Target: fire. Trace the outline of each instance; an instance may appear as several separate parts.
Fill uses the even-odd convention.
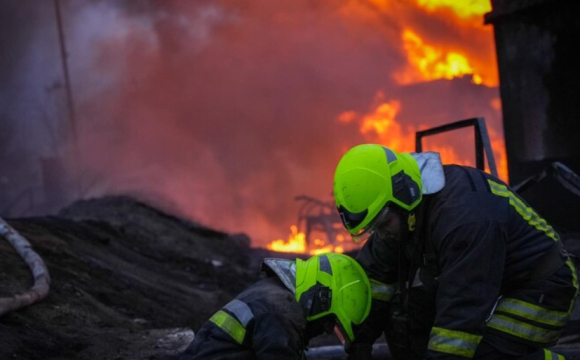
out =
[[[380,143],[384,144],[398,151],[413,151],[412,147],[414,143],[414,128],[405,129],[394,119],[400,110],[401,106],[400,102],[396,100],[391,100],[378,105],[376,109],[371,113],[363,116],[361,121],[360,132],[368,137],[373,138],[374,136],[378,137]],[[383,97],[382,93],[378,93],[377,98]]]
[[[305,234],[302,232],[298,232],[297,226],[293,225],[289,228],[291,229],[291,233],[286,241],[282,239],[275,240],[271,242],[267,245],[267,249],[274,251],[283,252],[302,253],[306,253],[306,247]]]
[[[458,52],[452,51],[445,51],[434,46],[427,44],[413,31],[409,29],[405,29],[402,35],[403,46],[407,54],[408,62],[412,66],[405,71],[395,74],[395,79],[402,84],[408,84],[412,83],[438,79],[451,79],[468,75],[472,76],[472,82],[476,84],[482,84],[483,80],[482,76],[474,70],[469,61],[465,56]]]
[[[492,10],[491,5],[489,0],[417,0],[417,3],[421,6],[430,11],[436,10],[440,8],[447,8],[453,11],[459,18],[470,18],[475,16],[479,17]]]
[[[327,245],[325,241],[320,239],[315,239],[313,242],[315,247],[308,248],[306,241],[305,233],[298,231],[298,228],[295,224],[290,227],[291,232],[287,240],[280,239],[272,241],[267,245],[267,249],[278,252],[299,253],[307,253],[311,255],[314,255],[331,252],[342,253],[344,252],[344,246],[336,246],[332,244]],[[339,235],[343,240],[345,238],[338,234],[337,240],[342,241],[338,239]]]
[[[482,15],[492,10],[490,0],[415,0],[411,6],[416,10],[427,12],[450,28],[454,28],[459,36],[445,39],[424,32],[424,27],[414,26],[412,21],[402,21],[399,28],[403,30],[388,39],[398,42],[402,53],[407,60],[403,68],[393,70],[392,76],[399,85],[407,85],[443,79],[470,78],[473,84],[494,87],[498,86],[497,70],[494,57],[482,55],[488,44],[492,50],[491,28],[482,26]],[[415,135],[417,131],[430,128],[436,125],[432,123],[409,125],[398,119],[403,106],[402,100],[395,98],[388,98],[379,90],[369,111],[361,112],[350,110],[341,112],[336,119],[340,124],[355,124],[365,141],[382,144],[400,152],[415,152]],[[308,242],[303,232],[299,232],[297,226],[292,226],[288,240],[276,240],[267,245],[268,250],[314,254],[333,251],[337,252],[350,251],[357,248],[356,244],[340,234],[331,243],[318,239]],[[425,138],[423,146],[425,150],[438,152],[444,164],[455,164],[475,166],[474,153],[464,152],[465,144],[462,135],[453,134]],[[487,126],[498,171],[499,177],[507,181],[507,161],[502,134]],[[409,9],[391,0],[365,0],[376,10],[385,14],[394,11],[394,7],[400,9]],[[360,9],[348,6],[350,16],[364,16],[369,21],[374,18]],[[490,107],[499,112],[501,104],[499,98],[491,102]]]
[[[359,121],[359,132],[364,135],[367,141],[382,144],[400,152],[413,152],[415,144],[415,133],[419,130],[431,127],[425,124],[418,127],[410,126],[403,127],[396,118],[402,106],[398,100],[388,100],[384,101],[384,95],[380,92],[376,94],[376,99],[382,100],[375,108],[367,114],[361,115],[349,110],[339,115],[337,120],[343,123],[348,122]],[[438,152],[444,164],[458,164],[462,165],[475,166],[473,160],[461,155],[460,149],[456,149],[451,145],[443,144],[433,139],[426,138],[426,150]],[[499,177],[507,181],[508,177],[507,168],[507,157],[504,150],[504,142],[500,134],[488,127],[488,131],[495,159]]]

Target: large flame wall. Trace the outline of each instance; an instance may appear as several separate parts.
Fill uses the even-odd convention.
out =
[[[296,195],[305,194],[324,199],[330,196],[334,167],[346,149],[362,142],[379,142],[402,151],[413,150],[415,130],[480,115],[487,119],[501,167],[505,169],[492,30],[482,24],[482,14],[490,10],[489,2],[356,0],[345,1],[265,0],[167,1],[61,1],[78,119],[81,172],[85,182],[91,184],[89,195],[127,192],[158,201],[205,224],[228,231],[249,233],[257,247],[285,235],[297,214]],[[471,164],[469,137],[433,139],[431,149],[439,149],[447,160]]]

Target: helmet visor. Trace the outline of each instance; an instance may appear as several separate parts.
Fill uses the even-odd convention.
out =
[[[369,224],[368,226],[364,228],[359,230],[356,234],[351,234],[352,238],[353,238],[354,242],[359,243],[368,240],[369,237],[378,230],[387,217],[389,211],[389,207],[385,206]]]

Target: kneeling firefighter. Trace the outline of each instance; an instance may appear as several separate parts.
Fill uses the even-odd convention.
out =
[[[454,165],[443,165],[437,153],[399,153],[380,145],[367,144],[354,147],[343,156],[336,169],[334,181],[334,194],[337,207],[344,225],[356,241],[366,241],[357,258],[369,276],[373,293],[371,313],[364,325],[355,329],[355,340],[347,350],[350,359],[370,359],[373,342],[384,332],[392,355],[397,359],[563,359],[562,355],[556,354],[546,348],[556,343],[571,314],[578,288],[576,270],[556,231],[502,181],[486,173],[470,167]]]
[[[181,356],[180,360],[197,359],[217,360],[228,359],[236,360],[253,359],[267,360],[284,359],[303,359],[305,349],[310,339],[325,332],[330,333],[334,330],[347,348],[354,339],[353,326],[360,325],[369,313],[371,304],[371,290],[369,281],[364,271],[356,261],[347,255],[330,253],[315,256],[305,261],[298,259],[294,261],[279,259],[265,259],[262,268],[266,273],[267,277],[253,284],[211,317],[201,328],[193,341]]]

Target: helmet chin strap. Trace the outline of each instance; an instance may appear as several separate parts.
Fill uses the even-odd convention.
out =
[[[311,339],[324,333],[328,334],[332,334],[333,329],[335,324],[335,314],[329,314],[315,320],[308,321],[307,324],[304,336],[304,339],[307,346]]]
[[[407,315],[407,304],[410,270],[410,265],[407,254],[409,244],[414,234],[416,227],[416,216],[414,211],[409,212],[403,210],[398,213],[401,218],[399,222],[399,240],[397,245],[398,257],[398,278],[399,284],[398,284],[400,296],[400,315]]]

